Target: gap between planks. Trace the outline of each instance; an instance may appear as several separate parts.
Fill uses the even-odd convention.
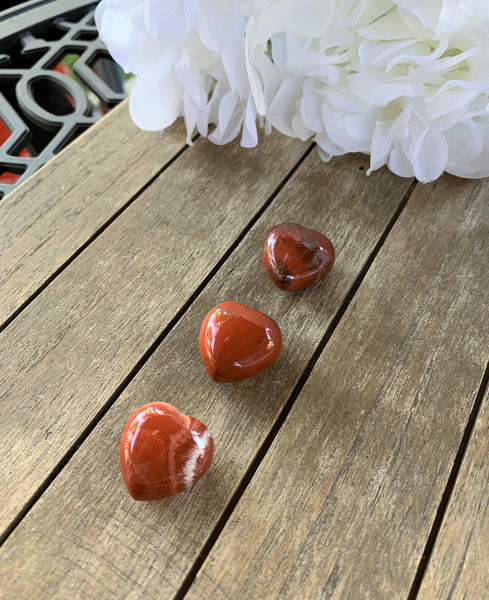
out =
[[[162,135],[140,131],[130,120],[126,100],[58,154],[0,203],[0,219],[2,234],[0,241],[0,324],[10,321],[13,313],[30,298],[78,249],[154,175],[186,145],[181,121],[177,122]]]
[[[169,160],[162,166],[160,170],[149,179],[136,193],[95,231],[78,249],[73,252],[69,258],[65,261],[29,296],[19,306],[3,323],[0,323],[0,334],[65,270],[77,258],[129,208],[162,174],[188,150],[189,146],[184,146]],[[192,141],[195,142],[199,135],[195,135]]]
[[[312,143],[301,156],[297,162],[276,188],[267,200],[254,215],[233,242],[184,304],[137,362],[129,373],[123,380],[108,400],[74,442],[70,448],[11,523],[0,536],[0,549],[6,541],[56,478],[114,403],[148,361],[153,354],[225,263],[255,224],[292,177],[314,148]],[[90,243],[94,241],[121,214],[172,164],[176,161],[187,148],[186,146],[176,154],[132,199],[91,238]],[[89,243],[87,243],[65,263],[61,269],[38,291],[37,296],[72,262],[88,247]],[[35,295],[29,302],[35,299]]]
[[[473,433],[476,422],[480,412],[485,394],[489,386],[489,363],[488,363],[466,425],[462,439],[449,476],[437,511],[420,561],[416,572],[408,595],[406,600],[415,600],[418,596],[427,568],[441,529],[452,495],[454,489]]]

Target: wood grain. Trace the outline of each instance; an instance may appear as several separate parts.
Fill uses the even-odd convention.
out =
[[[489,356],[489,330],[487,318],[489,267],[489,225],[488,182],[466,182],[448,176],[433,185],[418,186],[317,363],[277,437],[246,490],[189,591],[186,600],[253,599],[395,599],[407,596]]]
[[[16,190],[0,202],[0,327],[42,285],[113,216],[186,144],[183,124],[179,122],[163,134],[140,131],[128,118],[127,100],[80,137]]]
[[[157,350],[101,422],[5,544],[0,555],[0,580],[5,581],[5,600],[33,595],[40,599],[112,598],[165,599],[173,597],[229,502],[335,314],[411,183],[382,170],[367,178],[360,169],[365,167],[365,157],[345,157],[325,166],[314,153],[310,155]],[[139,405],[156,400],[171,402],[181,410],[202,420],[212,431],[217,448],[214,463],[195,488],[164,502],[136,503],[127,494],[119,472],[118,445],[124,422]],[[283,352],[273,366],[255,378],[233,384],[214,384],[207,375],[200,361],[197,340],[201,322],[207,311],[222,300],[237,300],[270,314],[281,326],[284,338]],[[281,292],[268,280],[261,262],[261,247],[266,231],[278,222],[294,221],[325,231],[337,248],[337,263],[325,280],[313,287],[299,292]],[[215,243],[214,235],[207,243]]]
[[[277,135],[266,138],[258,149],[245,152],[237,144],[223,149],[199,139],[191,152],[186,152],[159,178],[7,327],[0,336],[1,415],[0,466],[0,521],[2,531],[21,509],[82,432],[105,404],[163,330],[299,159],[307,147],[297,141],[285,141]]]
[[[489,439],[489,390],[486,390],[480,415],[476,422],[472,437],[455,486],[418,595],[419,600],[429,600],[435,598],[441,598],[449,600],[486,600],[489,588],[489,467],[487,458]]]

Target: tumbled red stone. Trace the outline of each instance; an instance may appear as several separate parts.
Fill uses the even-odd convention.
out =
[[[211,310],[204,319],[201,329],[199,342],[201,357],[205,368],[212,379],[217,382],[228,382],[240,380],[256,375],[272,364],[279,355],[282,344],[282,337],[280,329],[276,322],[270,317],[261,312],[252,309],[243,304],[235,302],[223,302]]]
[[[272,228],[267,234],[263,246],[262,256],[265,269],[270,278],[276,286],[283,290],[295,290],[307,287],[322,279],[331,269],[335,260],[335,251],[333,245],[327,237],[320,233],[297,224],[289,223],[282,223]]]
[[[186,490],[204,475],[211,463],[214,451],[213,439],[205,425],[195,418],[183,415],[174,407],[168,403],[155,402],[140,407],[131,415],[123,430],[120,447],[120,462],[122,474],[127,488],[132,497],[137,500],[155,500],[165,498]]]

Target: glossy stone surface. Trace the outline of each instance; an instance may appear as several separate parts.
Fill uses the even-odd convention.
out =
[[[335,260],[335,251],[333,245],[327,237],[320,233],[299,225],[291,223],[284,223],[276,226],[269,231],[264,242],[262,254],[264,266],[270,278],[276,286],[283,290],[295,290],[305,288],[322,279],[331,269]]]
[[[168,403],[155,402],[140,407],[132,414],[123,430],[120,447],[120,462],[122,474],[127,488],[132,497],[137,500],[155,500],[165,498],[186,490],[202,477],[209,467],[213,458],[214,446],[212,437],[205,425],[195,418],[183,415],[174,407]]]
[[[201,329],[199,343],[202,361],[210,377],[217,382],[230,382],[244,379],[256,375],[272,364],[279,355],[282,344],[282,335],[279,327],[273,319],[263,313],[252,309],[243,304],[235,302],[223,302],[211,310],[204,319]]]

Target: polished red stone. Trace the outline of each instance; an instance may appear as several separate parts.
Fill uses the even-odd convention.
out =
[[[331,269],[335,260],[335,250],[329,239],[322,234],[297,224],[289,223],[284,223],[276,226],[269,231],[265,239],[262,252],[263,262],[268,275],[276,286],[283,290],[295,290],[307,287],[322,279]]]
[[[280,328],[272,318],[243,304],[235,302],[223,302],[211,310],[204,319],[201,329],[199,343],[202,361],[210,377],[217,382],[230,382],[244,379],[260,373],[274,362],[280,353],[282,342],[282,338]]]
[[[168,497],[183,491],[191,486],[204,475],[212,461],[214,449],[213,440],[207,428],[197,419],[183,415],[174,407],[168,403],[155,402],[140,407],[132,414],[123,430],[120,447],[120,462],[122,474],[129,493],[135,500],[155,500]]]

